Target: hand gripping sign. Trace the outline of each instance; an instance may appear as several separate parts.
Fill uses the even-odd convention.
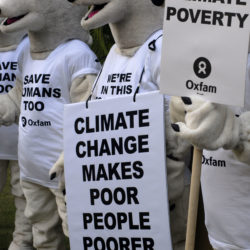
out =
[[[135,103],[132,96],[90,101],[87,106],[83,103],[65,105],[64,131],[65,167],[69,231],[71,250],[87,250],[91,249],[106,250],[145,249],[143,250],[158,249],[172,250],[169,225],[167,184],[166,179],[164,126],[163,109],[163,97],[157,92],[137,95]]]

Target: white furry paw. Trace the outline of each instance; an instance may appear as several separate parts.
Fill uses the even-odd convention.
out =
[[[60,157],[58,159],[51,169],[49,173],[50,179],[52,180],[56,178],[57,176],[59,179],[59,188],[64,194],[65,196],[65,185],[64,168],[64,153],[61,153]]]
[[[184,97],[180,98],[176,97],[171,100],[170,111],[173,122],[172,127],[178,135],[192,144],[200,148],[204,148],[210,150],[215,150],[221,147],[228,149],[233,148],[239,143],[240,125],[239,119],[237,119],[234,114],[227,106],[206,101],[196,97],[188,98],[190,97]]]
[[[0,96],[0,125],[8,126],[12,124],[16,121],[16,107],[12,100],[11,100],[7,94]]]
[[[250,165],[250,113],[249,111],[244,113],[239,117],[239,118],[241,126],[240,135],[240,140],[237,146],[233,151],[238,159],[241,161]]]

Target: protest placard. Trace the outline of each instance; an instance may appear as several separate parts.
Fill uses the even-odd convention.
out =
[[[88,103],[88,109],[85,103],[70,104],[65,106],[64,119],[64,141],[68,220],[71,250],[92,249],[98,250],[155,249],[172,250],[169,224],[167,182],[166,173],[163,98],[158,92],[137,95],[135,103],[132,96],[127,96],[105,100],[95,100]]]
[[[175,96],[198,96],[208,101],[229,105],[234,105],[243,107],[245,102],[245,86],[247,58],[249,43],[250,19],[249,15],[250,11],[250,2],[247,0],[169,0],[165,3],[164,26],[162,52],[160,89],[162,93]],[[194,151],[190,192],[188,218],[186,243],[185,250],[193,250],[195,246],[196,223],[199,193],[202,155],[202,151],[195,147]]]
[[[164,32],[162,54],[161,79],[161,83],[160,88],[162,93],[179,96],[188,96],[197,95],[207,100],[214,102],[231,105],[244,106],[245,89],[246,69],[250,24],[250,2],[246,0],[168,0],[166,3],[164,19]]]

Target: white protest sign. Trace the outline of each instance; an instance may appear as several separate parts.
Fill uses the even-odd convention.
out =
[[[250,26],[250,0],[167,0],[166,3],[164,19],[164,33],[162,53],[161,80],[160,88],[162,93],[166,93],[170,95],[185,96],[198,95],[213,102],[240,106],[244,105],[246,70],[248,45]]]
[[[67,197],[67,206],[69,230],[71,250],[91,249],[100,250],[113,250],[142,249],[146,250],[157,249],[172,250],[169,224],[167,187],[166,178],[164,125],[163,96],[156,92],[137,94],[135,103],[132,96],[127,96],[105,100],[96,100],[89,102],[87,109],[85,103],[70,104],[65,106],[64,119],[64,136],[65,170]]]

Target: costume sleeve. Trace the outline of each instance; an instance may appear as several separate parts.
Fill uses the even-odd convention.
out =
[[[22,71],[23,63],[26,59],[25,56],[27,56],[29,52],[29,41],[28,37],[25,37],[18,46],[16,51],[17,55],[17,59],[18,65],[16,73],[16,77],[22,84]]]
[[[71,83],[77,78],[82,77],[82,76],[91,74],[93,75],[97,75],[100,69],[100,64],[98,61],[96,56],[90,49],[86,44],[80,41],[72,41],[72,47],[71,45],[69,49],[70,49],[69,53],[67,53],[66,63],[67,63],[68,74]]]
[[[87,74],[89,75],[83,75],[85,76],[75,78],[71,85],[70,92],[70,98],[72,103],[83,101],[86,101],[90,95],[91,93],[92,87],[96,78],[96,75],[92,74]]]

